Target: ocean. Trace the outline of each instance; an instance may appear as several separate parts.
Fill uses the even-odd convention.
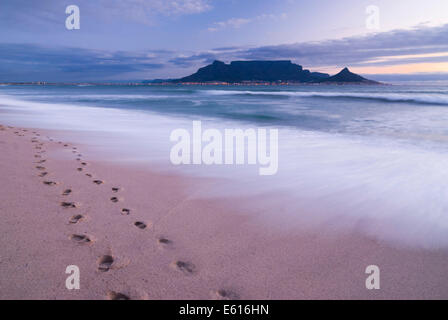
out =
[[[330,226],[336,230],[355,229],[381,241],[427,248],[448,247],[448,90],[445,84],[399,84],[380,86],[127,86],[74,85],[56,86],[0,86],[0,124],[70,131],[71,141],[87,144],[100,150],[109,161],[120,161],[154,169],[169,170],[180,174],[219,178],[224,182],[191,193],[199,197],[247,197],[263,195],[264,201],[253,205],[251,210],[260,209],[260,218],[274,227],[291,228],[305,224]],[[274,128],[279,130],[279,156],[278,174],[271,176],[259,176],[257,166],[245,165],[196,165],[173,166],[170,162],[170,132],[178,128],[191,129],[193,120],[201,120],[204,127],[222,130],[229,128]]]

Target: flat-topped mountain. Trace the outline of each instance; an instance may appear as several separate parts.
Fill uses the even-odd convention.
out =
[[[345,68],[335,75],[318,81],[320,83],[347,83],[368,84],[378,84],[380,83],[372,80],[369,80],[361,76],[351,72],[349,70],[346,66]]]
[[[254,82],[260,81],[263,82],[288,82],[326,84],[379,84],[378,82],[366,79],[359,75],[350,72],[347,67],[334,76],[330,76],[326,73],[312,72],[303,68],[302,66],[293,63],[289,60],[267,61],[233,61],[229,64],[216,60],[211,64],[201,68],[195,73],[189,76],[170,81],[176,83],[199,83],[222,82],[231,83]]]
[[[272,82],[281,81],[304,82],[315,82],[329,77],[329,74],[315,72],[311,72],[302,68],[302,66],[295,64],[288,60],[282,61],[234,61],[229,64],[219,61],[215,61],[211,64],[200,69],[195,73],[189,76],[174,81],[177,82],[211,82],[215,81],[233,83],[248,81],[265,81]]]

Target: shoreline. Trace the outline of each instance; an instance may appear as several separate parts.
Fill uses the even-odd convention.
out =
[[[366,86],[378,85],[387,86],[391,86],[392,84],[380,82],[373,84],[358,82],[343,82],[321,83],[295,82],[237,82],[233,83],[221,82],[187,82],[183,83],[169,82],[154,83],[136,82],[112,83],[90,83],[86,82],[62,83],[55,83],[49,82],[40,81],[36,82],[21,82],[13,83],[15,82],[7,83],[9,82],[0,83],[0,86],[133,86],[137,87],[154,86],[221,86],[225,87],[232,86],[265,86],[269,87],[282,86],[339,86],[343,85]]]
[[[238,199],[244,206],[226,198],[202,199],[192,196],[192,191],[203,184],[205,180],[133,168],[85,157],[83,145],[53,139],[51,130],[9,127],[4,125],[0,127],[0,159],[2,180],[0,198],[2,248],[0,252],[0,299],[105,299],[117,297],[112,292],[124,294],[131,299],[436,299],[448,299],[448,280],[445,276],[445,266],[448,261],[448,250],[429,250],[393,247],[358,234],[354,229],[344,234],[331,232],[331,225],[325,230],[290,230],[283,232],[259,222],[254,213],[241,209],[257,199]],[[373,263],[381,268],[381,290],[365,289],[365,268]],[[69,265],[78,265],[81,273],[81,290],[65,289],[65,268]],[[62,203],[71,203],[76,207],[63,208]],[[83,242],[78,236],[86,236],[91,241]]]

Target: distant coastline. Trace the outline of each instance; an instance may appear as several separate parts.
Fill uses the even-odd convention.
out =
[[[33,81],[27,82],[0,82],[0,85],[52,85],[85,86],[99,85],[106,86],[149,86],[178,85],[223,86],[277,86],[318,85],[383,85],[383,83],[367,79],[357,74],[353,73],[346,67],[336,74],[332,76],[326,73],[312,72],[288,60],[285,61],[279,60],[270,61],[264,60],[262,61],[234,61],[229,64],[226,64],[220,61],[215,61],[211,64],[201,68],[194,74],[178,79],[157,79],[151,80],[121,81],[61,82]]]
[[[236,82],[234,83],[210,81],[212,82],[184,82],[180,83],[168,82],[159,82],[155,83],[145,82],[82,82],[75,82],[51,82],[38,81],[34,82],[0,82],[0,86],[143,86],[141,87],[148,86],[317,86],[350,85],[389,85],[391,84],[380,82],[369,84],[365,83],[329,82],[315,83],[293,82],[274,82],[252,81]]]

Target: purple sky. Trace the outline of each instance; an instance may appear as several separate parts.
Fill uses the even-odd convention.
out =
[[[361,74],[385,74],[389,77],[395,74],[404,79],[413,79],[417,76],[448,78],[448,0],[378,0],[374,2],[361,0],[280,0],[276,1],[256,0],[41,0],[1,0],[0,5],[0,81],[30,81],[34,80],[57,81],[114,80],[167,78],[180,77],[193,72],[199,67],[218,59],[223,61],[257,59],[289,59],[311,70],[333,73],[346,66]],[[77,5],[80,10],[80,30],[66,30],[65,23],[67,16],[65,10],[68,5]],[[375,18],[367,8],[373,4],[380,10]],[[372,30],[372,21],[378,22]]]

